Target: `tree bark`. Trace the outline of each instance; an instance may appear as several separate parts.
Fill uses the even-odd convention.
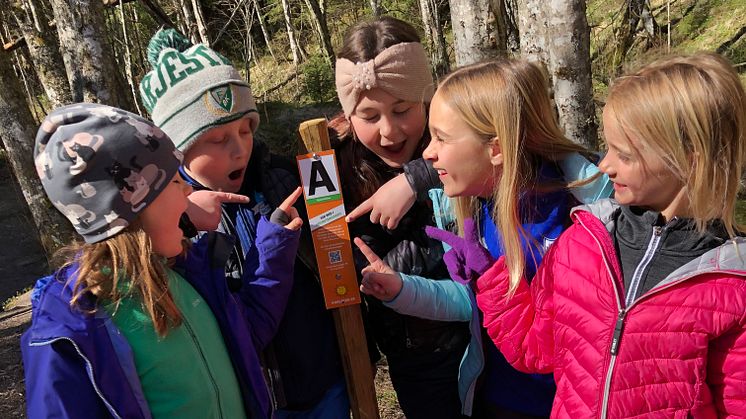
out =
[[[419,0],[419,2],[423,25],[430,53],[430,58],[432,67],[437,78],[442,77],[450,71],[450,65],[447,53],[443,30],[440,24],[440,17],[438,7],[437,0]]]
[[[58,107],[72,102],[72,95],[69,82],[63,66],[59,65],[63,61],[59,49],[56,34],[50,26],[37,0],[26,0],[24,4],[24,10],[16,10],[14,15],[28,47],[29,54],[37,74],[52,107]]]
[[[127,29],[128,25],[125,16],[125,8],[124,3],[120,0],[119,10],[123,36],[124,52],[125,72],[128,84],[129,84],[134,104],[138,114],[143,115],[142,111],[139,106],[137,90],[138,83],[134,78],[132,68],[133,67],[132,60],[132,56],[129,45],[129,39]]]
[[[73,101],[77,102],[81,101],[103,103],[132,111],[133,106],[115,63],[115,58],[111,56],[111,50],[102,31],[106,30],[103,17],[103,4],[95,0],[51,0],[60,44],[60,49],[71,87]]]
[[[520,39],[515,15],[516,11],[516,7],[515,0],[493,0],[493,8],[495,11],[495,17],[497,21],[497,29],[496,33],[497,39],[497,47],[502,55],[510,56],[517,55],[520,51]]]
[[[197,27],[197,32],[199,36],[200,42],[210,47],[210,42],[206,23],[201,5],[199,0],[191,0],[195,18],[195,22]]]
[[[335,64],[335,54],[332,46],[325,13],[324,14],[317,0],[304,0],[311,14],[313,23],[320,40],[321,48],[327,59],[333,70]]]
[[[178,0],[181,8],[182,14],[183,19],[184,17],[184,25],[186,29],[185,35],[189,37],[193,44],[199,43],[199,39],[197,31],[197,25],[191,5],[189,0]]]
[[[548,69],[549,58],[548,47],[548,37],[547,18],[543,0],[517,0],[518,31],[520,35],[520,49],[522,57],[534,62],[538,62]]]
[[[371,8],[371,12],[374,17],[376,17],[380,16],[380,0],[369,0],[369,3]]]
[[[9,161],[31,213],[39,234],[42,245],[49,257],[60,247],[69,243],[73,236],[72,226],[49,202],[44,192],[37,174],[33,160],[33,147],[37,124],[33,120],[19,86],[19,81],[14,77],[9,53],[3,51],[0,55],[0,83],[3,87],[0,91],[0,135]]]
[[[293,59],[293,63],[297,66],[306,59],[305,54],[298,43],[295,33],[295,30],[292,24],[289,0],[281,0],[282,2],[283,12],[289,44]]]
[[[496,30],[496,22],[492,13],[489,0],[450,0],[450,5],[456,61],[457,67],[493,58],[498,55],[495,36]]]
[[[548,3],[550,49],[550,70],[553,80],[554,96],[560,123],[568,138],[591,149],[597,146],[597,128],[591,78],[590,49],[590,31],[587,23],[585,0],[553,0]]]
[[[275,62],[278,62],[271,46],[271,37],[269,33],[260,7],[257,0],[252,0],[255,9],[262,34],[268,51]]]

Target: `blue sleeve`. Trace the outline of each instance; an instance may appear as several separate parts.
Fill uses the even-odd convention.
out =
[[[573,188],[569,190],[580,203],[589,204],[601,199],[610,197],[613,191],[613,184],[607,175],[600,172],[599,168],[595,164],[579,153],[571,153],[558,163],[563,173],[564,180],[567,182],[579,181],[596,176],[598,177],[586,185]]]
[[[75,351],[72,344],[61,342],[31,347],[23,336],[21,343],[25,376],[26,402],[27,414],[29,418],[75,418],[90,417],[103,418],[112,416],[109,412],[88,378],[86,367],[83,360]]]
[[[463,285],[450,280],[433,280],[411,275],[400,274],[402,281],[402,288],[399,294],[392,300],[384,303],[384,305],[402,314],[410,315],[426,319],[441,321],[470,321],[472,317],[472,309],[469,297],[469,290]]]
[[[248,320],[251,324],[254,343],[258,348],[263,349],[275,335],[285,309],[292,286],[295,258],[298,248],[300,231],[293,231],[269,222],[266,218],[262,217],[258,224],[256,244],[251,250],[246,259],[251,262],[243,274],[243,285],[240,291],[240,297],[245,306]]]

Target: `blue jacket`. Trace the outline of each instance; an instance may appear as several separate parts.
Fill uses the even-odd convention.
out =
[[[39,280],[32,294],[32,324],[20,339],[25,372],[27,411],[29,418],[63,417],[68,418],[108,417],[123,418],[151,418],[150,412],[138,378],[131,349],[107,314],[101,309],[90,315],[70,307],[74,265]],[[246,412],[254,418],[268,418],[272,416],[268,392],[259,364],[258,353],[272,338],[281,319],[292,283],[293,266],[299,234],[262,219],[258,228],[259,243],[264,255],[256,269],[247,273],[238,298],[227,290],[223,263],[233,244],[221,233],[209,233],[191,247],[186,258],[178,260],[173,269],[180,273],[206,301],[216,318],[239,382]],[[82,302],[82,309],[93,309],[97,303],[92,295],[86,295]]]
[[[485,390],[491,393],[483,395],[494,402],[496,398],[501,407],[531,414],[548,416],[551,406],[553,387],[550,377],[533,379],[530,375],[513,370],[491,342],[483,345],[481,321],[473,291],[468,287],[453,281],[434,281],[416,276],[400,274],[404,284],[398,296],[383,304],[399,312],[434,320],[470,321],[471,339],[462,359],[459,372],[459,392],[462,402],[462,413],[471,416],[477,380],[485,368],[485,348],[490,362],[491,375],[486,378]],[[535,247],[534,243],[546,248],[562,233],[569,210],[566,193],[561,192],[542,195],[540,202],[522,201],[524,207],[539,208],[523,226],[535,242],[524,240],[524,246]],[[598,168],[579,154],[570,154],[559,164],[561,173],[545,167],[543,176],[568,181],[590,178],[598,173]],[[610,195],[613,189],[608,177],[604,175],[592,182],[570,191],[578,202],[589,203]],[[432,201],[435,219],[439,228],[447,228],[454,218],[448,200],[441,189],[432,189],[429,194]],[[502,253],[490,214],[490,205],[484,202],[480,230],[485,244],[494,256]],[[535,249],[533,258],[527,254],[527,271],[532,277],[544,252],[540,249]]]

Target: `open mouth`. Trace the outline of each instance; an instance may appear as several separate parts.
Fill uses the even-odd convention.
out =
[[[243,169],[238,169],[240,170],[236,170],[229,173],[228,178],[231,180],[236,180],[240,179],[243,173]]]
[[[402,141],[402,142],[392,145],[383,147],[389,152],[392,153],[397,153],[401,151],[404,147],[406,143],[406,141]]]

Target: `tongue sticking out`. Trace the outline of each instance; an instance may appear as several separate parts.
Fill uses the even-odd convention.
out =
[[[243,172],[243,170],[236,170],[232,172],[228,176],[230,180],[235,180],[239,179]]]

